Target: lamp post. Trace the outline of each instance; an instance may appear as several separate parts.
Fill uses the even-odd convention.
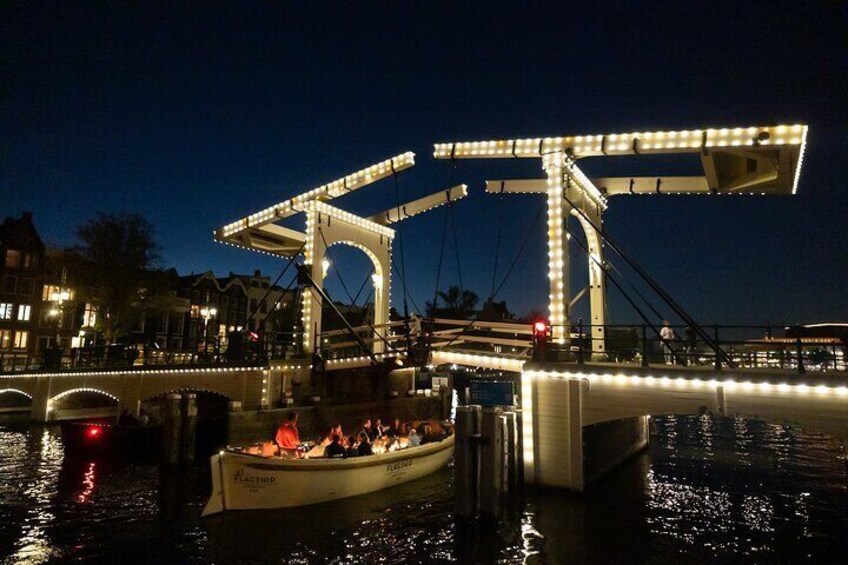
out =
[[[208,324],[209,320],[217,315],[217,310],[215,307],[211,307],[207,305],[200,309],[200,314],[204,321],[204,353],[208,353]]]
[[[54,327],[54,343],[46,365],[52,368],[57,368],[61,363],[62,354],[60,328],[64,303],[70,299],[70,292],[67,290],[60,290],[51,292],[49,298],[52,303],[50,310],[48,312],[48,316],[55,318]]]

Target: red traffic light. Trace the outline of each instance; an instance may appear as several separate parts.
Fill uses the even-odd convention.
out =
[[[87,429],[86,433],[88,437],[93,439],[97,438],[101,435],[102,431],[100,427],[98,426],[91,426]]]
[[[533,328],[534,333],[538,336],[545,336],[548,334],[549,326],[544,321],[540,320],[534,323]]]

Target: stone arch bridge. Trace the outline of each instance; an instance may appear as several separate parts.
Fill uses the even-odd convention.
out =
[[[279,397],[281,382],[279,371],[266,366],[237,367],[145,368],[118,370],[90,370],[83,372],[21,373],[0,375],[0,400],[15,398],[19,407],[28,405],[32,421],[43,422],[59,419],[54,409],[57,402],[79,393],[90,393],[99,394],[112,399],[120,410],[126,409],[130,412],[137,415],[142,402],[174,391],[211,392],[241,403],[245,409],[257,409],[270,406],[270,399]]]

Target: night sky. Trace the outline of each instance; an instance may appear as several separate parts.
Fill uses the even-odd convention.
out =
[[[2,3],[2,164],[0,216],[31,210],[46,244],[63,247],[73,243],[74,226],[100,212],[137,211],[152,221],[164,247],[163,264],[188,272],[279,272],[280,261],[212,242],[212,229],[395,154],[414,150],[418,165],[400,176],[401,199],[408,200],[448,187],[451,163],[432,159],[433,142],[807,122],[811,128],[797,197],[615,197],[605,217],[607,230],[702,323],[777,323],[848,321],[848,135],[845,7],[838,2],[701,2],[633,3],[625,9],[612,2],[310,2],[241,3],[228,9],[197,3],[195,8],[108,7],[108,3]],[[470,184],[470,196],[455,207],[464,285],[484,297],[490,292],[499,205],[497,196],[483,194],[483,179],[542,177],[538,160],[460,161],[453,180]],[[433,296],[444,208],[404,223],[405,257],[413,298],[420,308]],[[546,307],[546,250],[541,227],[499,297],[517,314]],[[502,278],[544,201],[537,195],[507,197],[499,264]],[[698,173],[686,159],[635,161],[629,158],[581,161],[588,175]],[[334,203],[353,212],[369,214],[394,206],[394,187],[388,179]],[[369,271],[360,251],[333,249],[338,269],[353,293]],[[459,282],[452,242],[448,241],[441,287]],[[612,322],[634,321],[635,316],[611,288]],[[586,258],[574,273],[573,291],[580,289]],[[338,299],[346,298],[332,274],[328,290]],[[401,306],[398,281],[393,302]]]

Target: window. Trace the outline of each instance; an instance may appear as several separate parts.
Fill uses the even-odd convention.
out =
[[[96,309],[94,305],[90,303],[86,303],[83,318],[83,322],[82,327],[94,327],[96,323],[97,316]]]
[[[21,304],[18,306],[18,310],[17,319],[21,321],[29,321],[31,317],[31,305]]]
[[[20,266],[21,252],[18,250],[14,250],[10,249],[6,251],[5,260],[5,266],[8,268],[17,268]]]
[[[50,341],[50,336],[38,336],[36,344],[36,351],[41,352],[45,351],[49,349]]]
[[[11,330],[0,330],[0,349],[4,350],[9,348],[10,343],[11,339]]]
[[[0,319],[11,319],[12,315],[13,308],[13,304],[9,303],[0,303]]]
[[[200,316],[200,306],[196,304],[192,304],[191,307],[191,318],[199,318]]]
[[[43,285],[42,300],[47,301],[65,301],[74,299],[74,294],[72,289],[53,285]]]
[[[38,266],[38,262],[39,256],[33,253],[26,253],[24,256],[23,269],[33,269]]]
[[[18,294],[30,296],[34,294],[34,280],[30,278],[20,278],[18,281]]]
[[[13,348],[20,349],[24,349],[27,347],[29,331],[18,331],[14,333]]]
[[[17,280],[16,277],[10,276],[5,276],[3,280],[3,292],[10,293],[15,293]]]

